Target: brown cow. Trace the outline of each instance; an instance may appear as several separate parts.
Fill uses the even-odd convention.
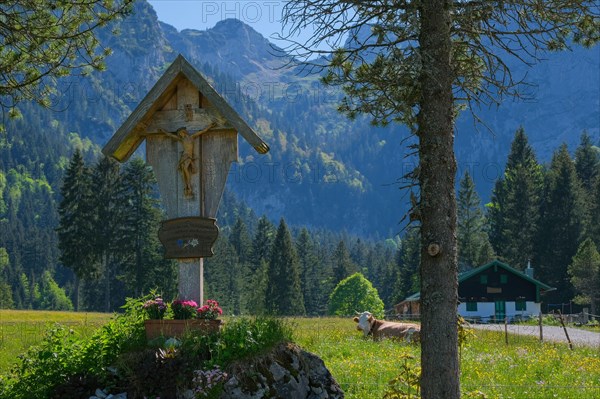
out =
[[[353,319],[357,324],[357,329],[362,331],[365,337],[372,335],[374,340],[378,340],[382,338],[403,339],[407,340],[409,342],[417,342],[420,338],[420,327],[418,324],[410,323],[399,323],[375,319],[370,312],[363,312]]]

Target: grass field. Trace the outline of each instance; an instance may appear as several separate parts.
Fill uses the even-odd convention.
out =
[[[109,319],[112,315],[103,313],[88,313],[41,311],[13,310],[0,310],[0,373],[6,371],[18,360],[17,356],[22,353],[30,346],[39,341],[43,336],[48,327],[55,323],[60,323],[70,327],[77,334],[83,337],[91,335],[95,330]]]
[[[577,348],[571,352],[566,344],[540,343],[532,338],[521,337],[511,340],[510,345],[505,345],[503,336],[497,332],[485,331],[476,331],[461,352],[461,380],[463,392],[481,391],[490,399],[545,399],[549,398],[570,399],[600,398],[600,348]],[[317,354],[322,358],[345,392],[346,398],[355,399],[381,398],[388,387],[388,382],[399,374],[403,363],[407,363],[412,367],[417,367],[420,354],[419,346],[387,341],[379,342],[364,340],[351,320],[334,318],[308,319],[289,319],[294,326],[295,341],[307,350]],[[111,316],[106,314],[49,312],[0,311],[0,371],[6,371],[23,349],[42,338],[44,327],[55,322],[67,323],[78,334],[86,336]]]

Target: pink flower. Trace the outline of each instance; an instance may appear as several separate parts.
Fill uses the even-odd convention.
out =
[[[202,306],[197,309],[197,317],[201,319],[216,319],[220,315],[222,315],[222,310],[219,306],[218,302],[214,300],[207,300],[205,305]]]

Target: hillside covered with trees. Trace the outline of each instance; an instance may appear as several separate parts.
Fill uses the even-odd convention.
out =
[[[284,313],[317,315],[326,313],[328,298],[338,282],[359,271],[376,287],[387,308],[418,289],[418,226],[407,227],[400,222],[409,205],[409,192],[397,189],[406,183],[402,176],[414,169],[415,158],[401,141],[401,127],[373,127],[362,117],[350,122],[334,110],[341,93],[321,86],[317,77],[279,68],[287,62],[284,56],[274,54],[270,43],[240,21],[226,20],[206,31],[178,31],[159,22],[151,7],[142,1],[135,3],[134,14],[100,32],[101,41],[113,49],[105,72],[61,80],[47,110],[32,102],[22,102],[14,113],[5,112],[0,137],[0,307],[22,308],[115,310],[129,297],[157,287],[167,296],[174,294],[173,264],[162,260],[161,249],[154,237],[162,213],[150,170],[139,159],[120,167],[100,157],[99,149],[115,131],[179,51],[189,58],[273,148],[267,157],[256,157],[243,143],[240,147],[240,162],[233,167],[218,218],[221,231],[214,257],[206,261],[207,296],[220,300],[227,312],[236,314],[275,311],[267,293],[289,286],[303,304]],[[464,271],[497,256],[521,270],[530,259],[539,279],[558,289],[546,301],[557,303],[590,296],[581,290],[568,266],[586,239],[600,246],[599,130],[597,119],[598,78],[586,66],[598,64],[598,49],[553,57],[547,67],[533,72],[535,81],[554,83],[538,87],[539,102],[481,111],[496,135],[474,130],[471,121],[459,120],[456,147],[459,163],[459,265]],[[235,51],[220,54],[208,44],[218,41],[235,44]],[[560,78],[565,65],[581,69],[576,81]],[[577,89],[581,100],[561,101],[557,93],[573,94]],[[275,266],[274,252],[289,261]],[[282,274],[292,280],[277,281]],[[557,102],[566,107],[558,113]],[[509,115],[501,118],[503,108]]]

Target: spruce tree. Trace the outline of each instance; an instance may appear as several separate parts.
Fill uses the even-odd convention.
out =
[[[479,261],[483,246],[489,249],[489,242],[488,235],[486,231],[486,221],[480,205],[480,199],[476,191],[474,183],[467,170],[460,182],[460,184],[457,201],[457,216],[458,260],[459,270],[463,271],[468,270],[474,267],[480,266]]]
[[[248,283],[249,281],[249,290],[246,299],[247,303],[246,307],[252,314],[260,314],[265,313],[265,294],[267,279],[268,266],[272,249],[272,245],[275,234],[275,228],[266,216],[262,216],[258,222],[255,234],[252,241],[250,254]]]
[[[596,243],[600,242],[600,176],[597,176],[594,183],[592,189],[590,202],[589,223],[589,235]]]
[[[125,259],[124,267],[120,271],[120,277],[125,283],[128,295],[138,297],[153,289],[158,289],[164,297],[169,297],[175,293],[176,271],[174,261],[163,259],[162,248],[157,235],[162,215],[156,189],[156,179],[152,170],[139,156],[126,164],[122,176],[126,210],[125,217],[122,221],[125,237],[125,250],[128,254]]]
[[[575,298],[577,302],[583,305],[591,304],[591,313],[596,315],[597,305],[600,300],[600,255],[597,250],[596,245],[592,240],[588,238],[580,245],[568,268],[568,272],[570,276],[570,280],[573,285],[578,296]]]
[[[253,268],[250,264],[251,241],[244,220],[238,216],[235,223],[229,235],[229,242],[232,246],[237,257],[236,268],[237,275],[235,281],[240,295],[234,303],[234,313],[239,314],[246,311],[246,308],[251,309],[255,308],[252,303],[254,299],[254,295],[252,291],[256,288],[253,280],[252,282]],[[232,287],[235,282],[231,280]]]
[[[354,273],[358,271],[357,267],[352,261],[344,240],[340,240],[337,246],[332,255],[333,281],[334,285],[336,285],[342,280]]]
[[[490,240],[495,251],[499,256],[512,266],[523,270],[534,254],[535,239],[538,231],[540,201],[543,184],[543,173],[522,127],[516,133],[511,148],[504,174],[496,183],[492,196],[489,212],[490,226]]]
[[[399,302],[411,295],[419,291],[419,270],[421,250],[419,232],[419,228],[409,228],[404,235],[401,241],[401,245],[396,257],[396,261],[399,271],[398,277],[395,287],[395,302]]]
[[[282,217],[280,222],[274,242],[271,254],[267,276],[267,280],[265,304],[266,311],[270,314],[277,315],[305,315],[305,309],[301,289],[298,258],[296,251],[293,245],[291,235]]]
[[[94,309],[108,312],[113,311],[114,307],[124,300],[124,293],[118,291],[122,283],[117,280],[117,272],[120,268],[127,249],[127,229],[124,221],[127,215],[128,200],[117,162],[107,157],[102,157],[95,166],[92,173],[92,184],[94,217],[93,219],[94,243],[92,252],[99,271],[99,276],[102,282],[100,285],[90,286],[86,295],[90,300],[94,300]]]
[[[59,223],[57,230],[58,235],[60,255],[60,262],[66,267],[73,271],[75,278],[73,297],[75,310],[80,310],[80,283],[82,279],[89,279],[96,273],[97,269],[92,258],[93,245],[95,238],[93,226],[91,178],[90,171],[85,165],[81,152],[76,150],[66,171],[61,188],[61,195],[62,199],[58,207]]]
[[[242,219],[238,216],[229,236],[229,240],[235,249],[236,253],[240,260],[240,261],[245,262],[249,259],[251,244],[246,225]]]
[[[256,232],[252,241],[250,258],[253,272],[259,268],[262,262],[268,261],[271,253],[273,240],[275,235],[275,228],[266,216],[262,216],[258,222]]]
[[[352,261],[359,269],[365,267],[367,260],[368,251],[367,247],[363,241],[359,238],[357,238],[350,252],[350,257]]]
[[[315,246],[309,232],[303,227],[296,241],[296,249],[298,254],[300,270],[301,288],[307,315],[318,315],[320,304],[325,298],[320,293],[321,283],[323,279],[322,269],[316,253]]]
[[[4,276],[6,267],[7,268],[10,263],[8,254],[5,248],[0,247],[0,309],[13,309],[14,305],[11,286],[7,283]]]
[[[385,246],[380,243],[377,243],[368,249],[366,264],[368,275],[374,276],[369,279],[377,290],[382,300],[387,308],[391,307],[396,303],[395,290],[396,283],[398,280],[400,272],[395,260],[396,255],[394,249]]]
[[[534,263],[539,270],[539,279],[557,290],[547,293],[547,301],[565,302],[572,298],[572,289],[567,272],[567,268],[576,252],[582,236],[584,226],[585,210],[582,195],[582,187],[576,172],[574,163],[568,153],[567,146],[563,144],[554,154],[550,167],[546,175],[543,201],[541,209],[541,220],[536,249],[538,254]]]
[[[211,299],[217,300],[220,304],[224,312],[228,314],[241,314],[241,305],[240,298],[242,294],[241,283],[240,267],[235,249],[224,234],[217,239],[214,250],[215,255],[205,260],[205,297]]]
[[[591,194],[596,177],[600,176],[600,152],[593,145],[591,137],[585,132],[581,136],[580,146],[575,150],[575,166],[577,174],[581,181],[583,187],[586,191],[586,193]]]

